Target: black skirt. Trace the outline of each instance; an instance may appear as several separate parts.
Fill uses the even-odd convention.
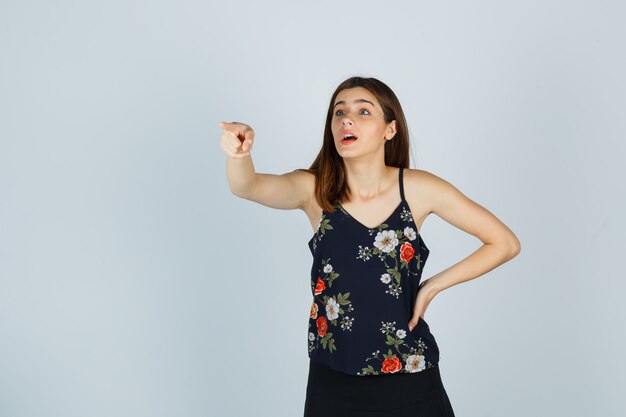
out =
[[[368,416],[403,417],[454,417],[454,413],[441,379],[439,367],[437,366],[414,373],[357,376],[337,371],[323,364],[310,360],[305,404],[304,417],[364,417]]]

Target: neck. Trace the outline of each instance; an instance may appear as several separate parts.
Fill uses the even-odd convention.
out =
[[[388,167],[383,164],[374,166],[370,164],[346,164],[347,183],[351,191],[351,200],[366,201],[374,199],[382,195],[387,193],[394,183],[392,176],[396,169],[395,167]]]

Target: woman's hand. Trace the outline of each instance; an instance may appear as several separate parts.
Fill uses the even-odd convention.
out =
[[[243,123],[235,122],[228,123],[226,122],[221,122],[219,126],[223,128],[220,145],[225,153],[232,158],[243,158],[249,155],[253,144],[255,134],[253,129],[249,126]]]
[[[421,316],[423,320],[423,316],[429,304],[438,292],[431,283],[430,278],[426,280],[421,282],[417,294],[416,301],[414,305],[413,315],[411,319],[408,324],[409,330],[410,332],[416,326]]]

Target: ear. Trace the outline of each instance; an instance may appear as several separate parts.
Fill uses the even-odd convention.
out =
[[[388,125],[385,135],[386,140],[390,140],[394,138],[397,132],[396,125],[396,120],[392,120]]]

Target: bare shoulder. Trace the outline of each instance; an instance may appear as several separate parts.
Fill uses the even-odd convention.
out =
[[[300,170],[296,169],[284,175],[289,176],[298,189],[304,191],[305,198],[302,204],[299,208],[306,212],[310,209],[311,201],[313,199],[315,188],[315,175],[311,172],[304,170]]]
[[[426,208],[429,213],[433,213],[452,225],[476,237],[485,243],[490,242],[502,242],[503,246],[511,253],[519,252],[521,244],[513,232],[490,211],[467,196],[448,181],[432,173],[422,170],[411,170],[407,174],[407,183],[406,188],[415,193],[422,200],[419,204]]]
[[[288,176],[301,185],[304,186],[311,183],[314,185],[315,177],[313,173],[308,171],[304,169],[295,169],[292,171],[288,172],[284,175]]]
[[[415,185],[426,185],[431,184],[437,182],[442,179],[438,176],[434,174],[429,171],[421,169],[416,169],[404,168],[404,177],[410,178],[415,181],[419,183]]]
[[[313,189],[315,185],[315,175],[311,172],[304,170],[305,169],[300,170],[296,169],[288,173],[299,185],[303,187],[309,187]]]
[[[411,197],[415,200],[429,213],[435,212],[438,204],[441,200],[442,196],[452,193],[460,193],[458,189],[449,182],[441,177],[429,171],[421,169],[410,169],[406,168],[404,173],[405,181],[405,187],[407,194],[407,199]]]

